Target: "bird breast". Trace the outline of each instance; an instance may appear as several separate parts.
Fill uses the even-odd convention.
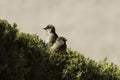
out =
[[[54,37],[54,34],[53,33],[49,33],[47,36],[46,43],[51,43]]]

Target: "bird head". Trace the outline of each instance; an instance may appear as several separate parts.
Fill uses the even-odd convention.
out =
[[[63,42],[64,43],[68,40],[64,37],[58,37],[57,40],[58,41],[62,43]]]
[[[58,40],[62,40],[66,42],[68,40],[64,37],[59,37]]]
[[[55,30],[55,27],[52,25],[50,24],[48,25],[44,28],[42,28],[48,32],[53,32],[54,34]]]

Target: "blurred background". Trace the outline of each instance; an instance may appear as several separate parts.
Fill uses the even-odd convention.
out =
[[[108,57],[108,61],[113,62],[116,64],[120,65],[120,15],[120,0],[0,0],[0,19],[4,19],[8,20],[9,23],[14,23],[14,22],[18,24],[18,27],[21,32],[27,32],[25,33],[35,34],[39,35],[41,39],[45,40],[46,36],[46,32],[42,28],[49,24],[53,24],[56,28],[57,33],[59,36],[63,36],[67,38],[68,39],[67,43],[69,48],[71,48],[79,52],[87,57],[89,57],[92,59],[97,61],[102,60],[106,57]]]

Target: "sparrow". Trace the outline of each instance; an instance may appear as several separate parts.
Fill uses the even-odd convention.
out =
[[[55,42],[58,37],[57,33],[56,35],[55,27],[52,25],[51,24],[47,25],[44,29],[45,31],[46,29],[47,35],[46,41],[45,41],[48,47],[52,46]]]
[[[63,37],[59,37],[55,40],[57,41],[52,45],[54,46],[51,46],[51,51],[55,52],[59,52],[66,53],[67,46],[66,43],[67,39]]]

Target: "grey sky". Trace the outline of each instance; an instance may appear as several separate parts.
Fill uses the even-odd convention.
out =
[[[16,22],[18,25],[19,30],[25,32],[33,34],[34,33],[39,35],[41,39],[45,40],[45,32],[42,28],[46,26],[47,24],[51,24],[55,25],[57,33],[61,36],[63,36],[67,38],[68,39],[67,43],[69,48],[70,47],[74,50],[76,50],[85,55],[86,57],[90,57],[91,59],[100,60],[105,59],[103,58],[108,57],[108,60],[113,62],[117,64],[120,64],[120,37],[120,0],[0,0],[0,18],[8,20],[11,23]]]

